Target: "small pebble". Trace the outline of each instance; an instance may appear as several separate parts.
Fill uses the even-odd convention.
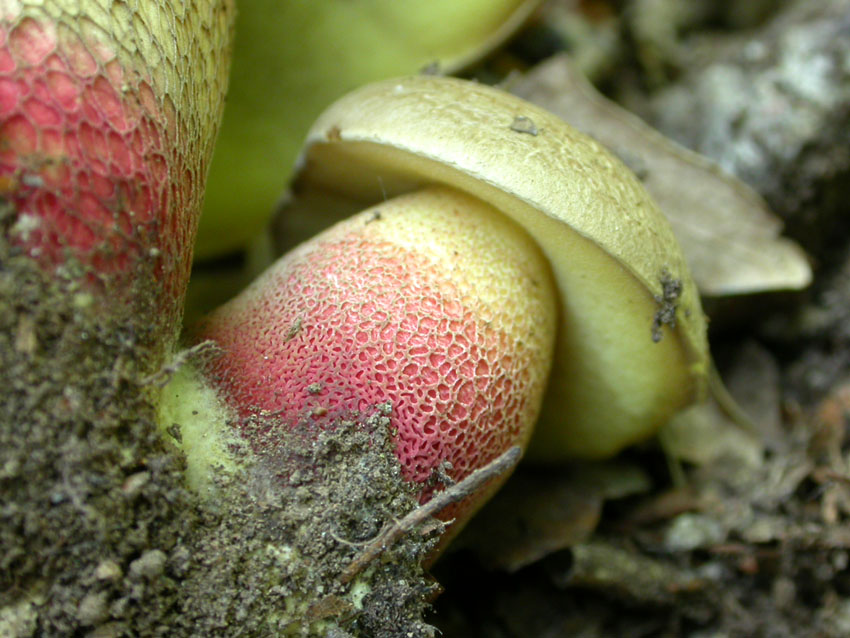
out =
[[[167,558],[166,554],[160,550],[150,550],[145,552],[137,559],[130,564],[130,576],[138,579],[145,578],[143,579],[151,580],[161,575],[164,570]]]
[[[83,598],[79,604],[77,612],[77,620],[84,626],[91,626],[96,625],[106,620],[108,616],[108,592],[103,591],[99,592],[90,592]]]
[[[121,578],[123,574],[121,567],[115,561],[109,560],[104,560],[96,566],[95,576],[98,580],[115,581]]]

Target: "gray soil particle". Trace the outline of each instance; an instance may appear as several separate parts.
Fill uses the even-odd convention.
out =
[[[143,579],[152,580],[162,574],[164,570],[167,558],[166,554],[160,550],[150,550],[143,553],[140,558],[130,563],[129,572],[131,579],[139,580]]]

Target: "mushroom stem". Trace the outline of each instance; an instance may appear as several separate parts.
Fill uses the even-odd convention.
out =
[[[0,104],[0,199],[11,209],[8,239],[59,279],[69,279],[103,301],[103,313],[113,315],[127,307],[133,315],[145,317],[132,329],[140,334],[155,329],[166,353],[177,338],[207,169],[224,103],[234,7],[233,0],[202,0],[189,7],[175,8],[165,0],[129,3],[107,0],[96,2],[21,0],[0,3],[0,57],[3,65]]]

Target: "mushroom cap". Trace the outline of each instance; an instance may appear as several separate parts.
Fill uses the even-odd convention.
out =
[[[649,436],[675,412],[704,395],[709,361],[705,320],[695,285],[669,224],[634,175],[608,151],[555,116],[519,98],[489,87],[453,78],[418,76],[371,84],[348,94],[326,110],[309,131],[300,160],[290,214],[313,217],[321,224],[388,198],[432,184],[445,184],[474,195],[512,218],[536,240],[551,265],[560,295],[558,335],[552,373],[530,454],[545,461],[571,456],[604,457]]]

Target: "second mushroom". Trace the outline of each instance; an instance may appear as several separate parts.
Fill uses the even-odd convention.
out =
[[[529,452],[541,461],[569,456],[604,457],[651,435],[666,419],[704,393],[708,364],[705,322],[696,290],[670,227],[633,174],[599,145],[544,110],[498,90],[455,79],[421,76],[369,85],[339,100],[318,119],[308,136],[286,216],[322,227],[366,209],[305,243],[271,267],[252,287],[211,315],[200,327],[195,339],[216,341],[224,353],[192,376],[196,396],[212,396],[239,418],[258,410],[281,415],[285,423],[328,422],[343,415],[390,405],[403,476],[422,485],[422,499],[429,495],[431,474],[444,470],[457,481],[513,446],[526,444],[537,421]]]

